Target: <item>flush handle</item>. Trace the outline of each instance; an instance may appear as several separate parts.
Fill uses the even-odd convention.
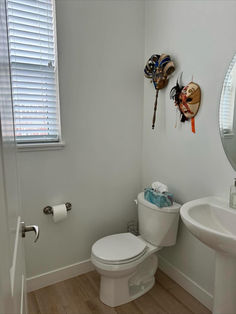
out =
[[[33,225],[25,226],[25,223],[23,222],[21,222],[22,230],[21,228],[22,237],[25,238],[26,231],[27,232],[31,232],[32,230],[35,234],[35,237],[34,242],[37,242],[40,233],[39,228],[37,225]]]

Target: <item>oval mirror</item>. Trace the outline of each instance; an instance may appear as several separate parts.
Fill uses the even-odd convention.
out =
[[[220,102],[219,119],[220,133],[223,146],[226,154],[234,170],[236,170],[236,104],[235,106],[236,98],[236,54],[232,60],[226,73],[224,80],[221,96]]]

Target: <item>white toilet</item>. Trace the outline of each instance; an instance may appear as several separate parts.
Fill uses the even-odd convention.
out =
[[[138,194],[138,216],[140,236],[137,237],[130,233],[124,233],[111,235],[96,241],[92,247],[91,260],[101,277],[100,290],[100,298],[102,302],[109,306],[114,307],[132,301],[145,293],[153,287],[155,280],[154,276],[158,266],[158,258],[156,252],[163,247],[171,246],[175,244],[177,235],[180,205],[176,203],[169,207],[160,208],[144,199],[144,193]]]

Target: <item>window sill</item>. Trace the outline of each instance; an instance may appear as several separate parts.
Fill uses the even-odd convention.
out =
[[[59,141],[61,142],[43,143],[38,143],[22,144],[18,144],[16,145],[18,153],[19,152],[38,151],[43,151],[56,150],[60,150],[64,148],[65,146],[65,142],[63,141]]]
[[[222,136],[225,138],[233,138],[234,137],[234,133],[226,133]]]

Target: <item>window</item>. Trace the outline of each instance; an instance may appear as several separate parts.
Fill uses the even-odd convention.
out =
[[[60,121],[58,83],[57,60],[56,39],[54,5],[54,0],[7,0],[8,28],[9,46],[12,89],[13,105],[15,126],[16,142],[20,144],[31,143],[60,142]]]
[[[234,119],[235,102],[236,82],[235,78],[236,66],[236,55],[235,55],[231,63],[227,72],[224,80],[222,93],[221,97],[220,114],[220,129],[224,136],[232,136],[234,133],[234,127],[233,123]]]

